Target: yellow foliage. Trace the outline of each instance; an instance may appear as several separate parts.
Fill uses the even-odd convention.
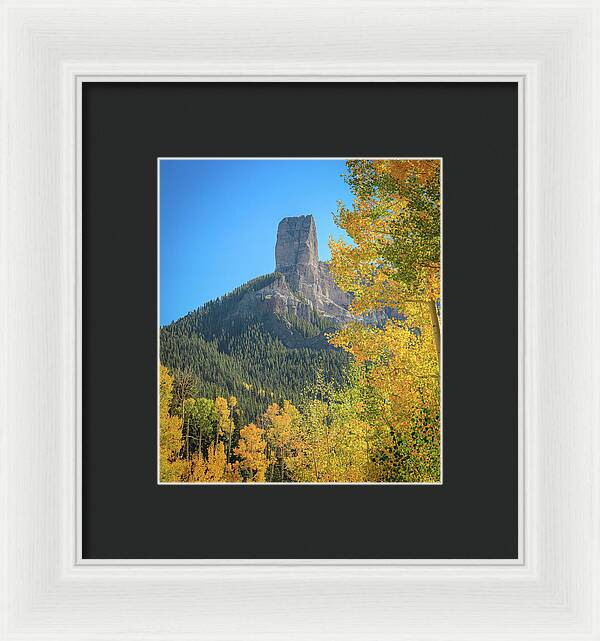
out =
[[[399,181],[405,181],[413,174],[415,174],[420,184],[424,184],[435,179],[439,170],[439,161],[435,159],[405,159],[401,160],[387,159],[374,160],[375,171],[379,173],[387,173],[391,175]]]
[[[290,440],[290,453],[284,460],[292,480],[299,482],[320,482],[324,483],[343,482],[360,482],[369,480],[369,460],[368,455],[369,425],[358,417],[352,402],[348,403],[341,398],[329,404],[323,401],[314,399],[307,402]]]
[[[264,439],[264,430],[251,423],[240,430],[240,439],[238,445],[234,451],[235,455],[239,457],[239,467],[240,471],[247,482],[264,482],[268,463],[266,453],[266,443]]]
[[[341,207],[336,221],[353,240],[354,245],[343,241],[330,241],[331,257],[330,269],[338,286],[354,295],[351,311],[357,314],[390,308],[397,311],[399,318],[388,320],[383,327],[366,326],[357,322],[349,324],[330,338],[330,342],[351,354],[363,371],[362,380],[381,400],[376,412],[370,412],[368,419],[378,449],[388,453],[382,458],[389,464],[390,452],[400,452],[401,464],[405,469],[418,462],[411,473],[415,480],[439,480],[421,477],[430,473],[426,461],[419,463],[419,456],[430,456],[439,441],[440,384],[439,355],[440,346],[439,313],[440,279],[439,244],[439,202],[431,199],[439,188],[439,161],[374,161],[376,175],[390,175],[395,181],[362,187],[369,175],[365,161],[355,169],[356,198],[352,210]],[[371,471],[377,478],[388,472],[380,470]]]
[[[235,482],[240,480],[239,474],[237,468],[237,464],[231,465],[227,464],[224,445],[221,441],[215,448],[211,447],[208,450],[208,458],[207,460],[197,454],[192,457],[191,464],[191,472],[189,477],[189,481],[194,482],[205,482],[209,483],[228,482]]]
[[[160,365],[159,387],[160,403],[159,411],[160,433],[160,456],[159,465],[161,482],[175,482],[180,481],[186,470],[186,462],[179,458],[179,453],[183,445],[182,424],[181,418],[170,415],[169,410],[172,396],[173,380],[166,367]]]
[[[217,416],[217,428],[219,436],[228,433],[230,426],[230,410],[226,399],[219,396],[214,400],[214,406]]]
[[[296,407],[289,400],[284,400],[282,408],[276,403],[270,405],[263,416],[263,421],[266,427],[266,438],[269,449],[269,481],[272,481],[276,471],[280,481],[284,481],[287,473],[285,462],[293,443],[292,439],[297,430],[297,423],[301,416]]]

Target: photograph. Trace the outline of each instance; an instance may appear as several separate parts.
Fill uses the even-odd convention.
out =
[[[158,266],[157,460],[158,484],[443,484],[442,474],[442,158],[163,158],[158,159]]]

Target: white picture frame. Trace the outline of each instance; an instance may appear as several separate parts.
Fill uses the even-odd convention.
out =
[[[599,408],[598,323],[600,171],[599,14],[597,2],[387,1],[300,0],[296,2],[156,0],[87,1],[5,0],[1,5],[2,73],[0,254],[3,307],[0,317],[2,414],[0,451],[2,615],[2,640],[257,639],[363,640],[600,639],[599,566]],[[78,430],[81,420],[81,251],[78,99],[82,80],[99,78],[121,80],[270,80],[517,81],[520,87],[521,439],[521,542],[518,562],[391,562],[282,561],[84,562],[81,555]]]

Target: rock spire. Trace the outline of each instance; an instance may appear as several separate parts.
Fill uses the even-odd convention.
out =
[[[287,217],[279,222],[275,251],[276,265],[276,271],[284,275],[291,290],[300,293],[310,299],[315,295],[319,282],[319,268],[318,245],[315,220],[312,215]]]

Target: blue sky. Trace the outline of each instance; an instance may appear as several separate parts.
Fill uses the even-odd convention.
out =
[[[312,214],[316,220],[320,259],[329,260],[328,237],[348,237],[334,224],[332,216],[340,199],[349,207],[352,201],[351,192],[340,175],[345,172],[345,162],[341,160],[160,160],[160,325],[167,324],[208,301],[226,293],[254,277],[274,271],[275,264],[274,253],[277,225],[286,216]]]

